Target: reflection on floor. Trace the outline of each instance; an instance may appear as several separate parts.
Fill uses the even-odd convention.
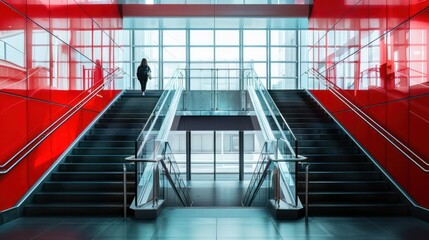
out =
[[[108,240],[131,239],[234,239],[325,239],[331,240],[342,239],[363,239],[367,240],[378,239],[428,239],[429,233],[429,223],[410,217],[388,218],[336,218],[310,217],[307,223],[304,219],[289,221],[276,221],[263,209],[217,208],[201,208],[185,209],[165,209],[159,218],[155,221],[141,221],[130,219],[125,220],[118,218],[71,218],[67,217],[21,218],[0,226],[0,239],[10,240],[31,239],[57,240],[74,239],[104,239]]]
[[[236,181],[201,181],[193,180],[188,183],[188,186],[190,186],[190,195],[193,202],[193,207],[210,206],[220,206],[225,207],[232,206],[241,207],[241,202],[248,185],[248,181],[244,182]]]

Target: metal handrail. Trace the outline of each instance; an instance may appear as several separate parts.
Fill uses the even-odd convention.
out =
[[[189,192],[187,191],[186,190],[184,182],[181,176],[180,170],[178,166],[173,153],[172,152],[171,147],[168,141],[163,142],[165,145],[163,161],[165,162],[168,158],[168,163],[169,163],[171,167],[169,172],[174,172],[172,173],[176,176],[175,177],[179,182],[179,188],[183,194],[185,199],[188,206],[191,206],[193,203],[189,195]],[[167,151],[168,149],[170,153],[169,156],[165,156],[167,155]]]
[[[4,168],[12,162],[14,162],[5,170],[0,171],[0,175],[6,174],[27,156],[48,137],[57,129],[70,118],[88,102],[99,93],[102,89],[113,81],[119,73],[119,68],[117,68],[103,79],[109,79],[104,82],[96,88],[88,95],[85,97],[60,117],[53,123],[49,126],[42,132],[28,143],[22,148],[13,156],[7,161],[0,166],[0,168]],[[16,160],[14,159],[19,158]]]
[[[362,111],[358,107],[339,92],[336,88],[338,88],[334,83],[329,80],[314,68],[310,68],[307,72],[308,74],[312,74],[315,78],[323,80],[322,83],[341,101],[347,106],[363,120],[371,127],[403,154],[424,172],[429,173],[429,168],[426,168],[417,162],[414,157],[418,159],[420,162],[429,167],[429,163],[428,163],[422,158],[390,133],[369,116]],[[410,154],[406,153],[403,149],[409,152]]]
[[[180,172],[177,167],[169,168],[166,163],[167,159],[170,166],[176,162],[171,160],[171,158],[166,156],[167,154],[167,149],[172,150],[168,142],[164,142],[159,144],[156,151],[157,155],[161,155],[156,160],[150,159],[136,158],[133,156],[126,158],[126,160],[134,163],[149,163],[153,164],[153,168],[145,168],[149,170],[147,178],[153,180],[152,184],[154,188],[160,185],[156,181],[160,180],[156,175],[160,164],[161,165],[171,186],[181,202],[183,206],[192,206],[192,201],[188,193],[182,185],[183,180],[180,176]],[[158,198],[157,194],[160,193],[155,189],[152,189],[153,206],[157,205],[155,203]],[[143,186],[140,192],[144,193],[148,188],[150,183],[148,180]],[[143,205],[147,203],[139,205],[140,199],[143,198],[143,194],[137,195],[139,199],[136,199],[136,206],[138,207]],[[175,179],[179,181],[177,185]]]
[[[282,125],[283,123],[289,131],[292,137],[295,142],[295,149],[292,149],[291,145],[290,144],[288,140],[287,142],[289,147],[292,151],[290,152],[295,153],[295,157],[298,157],[299,153],[298,152],[298,140],[294,134],[290,127],[284,118],[271,96],[270,97],[269,93],[267,97],[263,95],[263,99],[265,103],[269,108],[270,113],[274,119],[274,120],[284,139],[287,140],[287,139],[276,117],[277,116],[274,112],[280,113],[277,115],[280,116],[281,121]],[[249,73],[249,75],[254,74],[250,77],[255,81],[255,84],[258,84],[261,89],[261,93],[263,91],[268,92],[268,91],[257,76],[255,71],[252,68]],[[272,104],[268,103],[269,100]],[[266,98],[269,97],[269,99]]]
[[[267,175],[272,163],[289,163],[287,162],[303,163],[307,161],[307,157],[300,156],[296,157],[279,159],[280,158],[272,158],[271,155],[278,151],[278,145],[274,149],[270,149],[272,142],[265,142],[256,168],[249,183],[249,186],[243,198],[242,205],[245,206],[250,206],[255,198]],[[295,196],[290,197],[294,197],[295,203],[293,206],[296,207],[297,205],[297,198],[298,194],[295,189]],[[281,178],[285,183],[284,175],[285,174],[281,173]],[[308,184],[308,178],[306,178],[306,187]],[[307,187],[305,192],[308,193]],[[295,187],[297,183],[295,179]],[[281,171],[281,168],[278,169]]]
[[[143,147],[144,147],[147,140],[144,134],[146,131],[150,133],[153,129],[156,122],[159,116],[158,111],[163,109],[167,102],[169,96],[172,92],[173,85],[177,83],[173,80],[183,76],[180,71],[180,69],[177,69],[175,73],[169,82],[161,96],[159,100],[151,114],[147,120],[143,128],[138,136],[136,140],[135,158],[136,158],[140,157],[142,150],[143,152]],[[139,147],[138,145],[138,141],[142,141],[142,142]],[[179,84],[183,85],[183,82]]]

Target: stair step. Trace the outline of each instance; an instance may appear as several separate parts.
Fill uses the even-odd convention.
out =
[[[364,191],[368,192],[387,191],[391,189],[390,184],[386,181],[381,181],[383,180],[377,181],[326,181],[320,180],[322,181],[309,181],[309,192],[314,192],[327,191],[331,192],[336,191],[334,192],[353,191]],[[298,181],[298,191],[305,191],[305,181]]]
[[[342,181],[349,180],[351,181],[364,180],[368,181],[373,180],[380,180],[381,177],[379,172],[375,171],[337,171],[333,172],[329,171],[312,171],[310,166],[309,179],[310,181],[314,181],[331,180],[337,181],[342,180]],[[304,180],[305,176],[304,172],[300,172],[299,174],[298,172],[298,179],[300,180]]]
[[[350,140],[347,135],[335,133],[333,134],[311,134],[313,133],[300,134],[295,132],[297,131],[293,130],[294,133],[296,137],[299,141],[306,140]],[[309,132],[308,130],[307,132]]]
[[[132,129],[143,129],[144,125],[144,122],[140,123],[99,123],[95,124],[95,127],[98,128],[115,128]]]
[[[332,122],[308,122],[302,121],[304,122],[288,122],[288,124],[293,131],[296,128],[308,128],[316,130],[325,129],[336,129],[338,128],[336,124]]]
[[[335,127],[329,128],[297,128],[291,127],[292,132],[296,135],[307,134],[338,134],[342,131],[340,129]]]
[[[93,181],[89,182],[83,181],[50,181],[43,184],[43,190],[47,192],[56,192],[60,191],[65,192],[73,192],[77,191],[84,192],[104,192],[108,189],[110,191],[123,191],[123,180],[119,181]],[[135,192],[135,183],[133,179],[127,179],[127,192]]]
[[[303,90],[290,91],[286,90],[272,90],[270,93],[298,141],[299,148],[298,153],[307,157],[309,164],[309,214],[317,216],[365,216],[408,215],[408,205],[404,204],[401,195],[351,139],[341,129],[321,107]],[[297,175],[297,189],[302,202],[304,200],[305,182],[305,172],[299,167]]]
[[[366,204],[381,203],[394,203],[399,201],[399,195],[394,192],[310,192],[308,196],[309,196],[309,202],[316,202],[319,204],[325,203],[336,204],[341,204],[346,203],[350,204],[355,203],[363,204],[368,203]],[[299,192],[299,198],[305,198],[305,194],[303,192]]]
[[[64,203],[92,203],[107,204],[111,204],[123,202],[124,198],[123,192],[44,192],[35,194],[34,199],[34,204]],[[135,193],[127,193],[127,197],[128,203],[131,203]]]
[[[114,135],[134,135],[138,136],[141,133],[142,129],[142,128],[125,129],[123,128],[95,128],[90,130],[90,134],[95,134]]]
[[[109,181],[107,180],[115,181],[119,181],[123,180],[123,173],[120,171],[112,171],[108,172],[56,172],[52,173],[52,180],[67,181]]]
[[[113,172],[123,171],[123,163],[61,163],[59,166],[59,171],[63,172],[67,171],[88,172],[106,172],[115,171]],[[128,167],[128,172],[132,172],[135,170]]]
[[[118,155],[71,155],[67,156],[66,161],[68,163],[118,163],[126,163],[125,157],[126,158],[130,156],[130,154],[120,154]]]
[[[128,169],[126,186],[128,193],[128,204],[133,200],[135,189],[135,169],[124,159],[135,153],[135,142],[148,118],[151,114],[158,101],[161,91],[148,91],[144,98],[139,91],[131,91],[127,90],[110,108],[78,144],[58,167],[43,184],[40,191],[34,194],[33,203],[25,206],[23,215],[30,216],[121,216],[123,212],[123,163],[127,163]]]
[[[347,163],[341,162],[312,162],[310,166],[311,170],[314,171],[372,171],[374,170],[374,166],[372,163],[368,162],[345,162]]]
[[[147,118],[103,118],[101,119],[100,119],[99,123],[133,123],[137,123],[141,124],[146,122],[147,120]]]
[[[355,147],[355,143],[353,141],[349,140],[328,140],[330,141],[324,140],[299,140],[299,147],[316,147],[314,146],[321,147]]]
[[[394,204],[383,203],[375,204],[313,204],[309,203],[309,214],[312,216],[405,216],[409,214],[409,209],[407,205],[398,203]]]
[[[122,147],[133,148],[135,145],[135,141],[82,141],[78,143],[79,147],[86,147],[84,148],[93,147],[100,147],[104,148],[109,147],[117,148],[118,147]]]
[[[124,154],[129,155],[135,154],[135,148],[133,147],[115,147],[117,148],[109,147],[111,148],[104,147],[106,148],[98,147],[97,148],[91,147],[76,147],[72,150],[72,154],[81,155],[87,155],[91,154],[100,155],[110,155],[108,154],[120,155]]]
[[[355,154],[360,153],[360,149],[355,147],[299,147],[299,154],[303,155],[312,154]]]
[[[315,128],[317,125],[318,124],[331,124],[332,122],[333,121],[327,118],[285,118],[286,122],[289,124],[305,123],[308,124],[314,124]]]
[[[84,140],[88,142],[99,141],[122,141],[127,142],[131,141],[133,142],[137,139],[138,135],[138,133],[132,134],[111,134],[105,133],[107,134],[96,134],[86,135],[84,138]]]
[[[317,162],[368,162],[367,157],[363,154],[308,154],[306,155],[305,155],[310,163]]]
[[[145,118],[147,119],[152,114],[148,112],[146,113],[124,113],[116,112],[114,113],[105,113],[103,116],[103,118]]]

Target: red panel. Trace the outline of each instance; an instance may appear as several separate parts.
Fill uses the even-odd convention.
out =
[[[386,122],[387,126],[387,130],[395,136],[399,140],[406,144],[408,142],[409,122],[408,117],[409,119],[409,100],[396,101],[387,104],[387,120]]]
[[[410,33],[409,54],[410,62],[409,60],[408,64],[410,79],[410,95],[415,96],[429,93],[428,64],[429,64],[428,59],[429,49],[428,45],[429,27],[429,9],[418,14],[418,15],[411,19],[409,24],[411,29]]]
[[[406,190],[408,189],[408,176],[409,160],[400,152],[394,147],[389,144],[386,147],[386,168],[388,171],[399,184]]]
[[[52,149],[51,148],[51,137],[49,137],[42,142],[36,149],[31,152],[27,158],[28,158],[28,171],[29,177],[28,182],[31,187],[45,172],[51,165],[53,161],[51,154]]]
[[[371,30],[370,37],[371,35],[370,42],[374,40],[375,40],[381,36],[386,32],[387,32],[387,11],[386,0],[368,0],[366,3],[368,4],[369,10],[368,8],[370,19],[370,26],[369,26]]]
[[[2,43],[2,52],[6,51],[7,56],[2,56],[0,60],[0,91],[12,93],[25,96],[27,87],[26,82],[26,78],[25,44],[25,29],[26,23],[25,18],[0,1],[0,12],[2,16],[0,19],[0,27]]]
[[[301,17],[308,17],[309,13],[309,5],[283,4],[276,5],[274,4],[152,4],[154,5],[146,4],[126,4],[122,5],[124,17],[175,17],[213,17],[214,15],[220,17]]]
[[[388,30],[392,29],[396,27],[400,24],[404,22],[409,19],[409,12],[410,14],[409,5],[409,1],[411,0],[402,0],[394,1],[386,0],[387,6],[387,20]]]
[[[43,102],[32,100],[28,100],[28,108],[27,112],[28,112],[27,118],[28,128],[28,136],[29,140],[31,140],[41,133],[44,130],[49,126],[51,125],[51,123],[50,104]]]
[[[25,159],[7,174],[5,175],[0,175],[0,209],[3,210],[13,207],[18,200],[22,197],[29,188],[28,181],[28,169],[27,160]]]
[[[408,47],[407,39],[409,39],[409,25],[406,23],[399,26],[387,34],[387,40],[388,44],[387,53],[388,60],[386,74],[386,85],[388,100],[389,101],[400,99],[407,98],[409,93],[409,86],[408,51],[409,45]]]
[[[100,54],[96,55],[100,61],[100,67],[109,68],[115,65],[114,55],[104,54],[114,51],[113,47],[118,47],[108,42],[113,38],[111,29],[117,29],[123,25],[118,5],[101,4],[80,6],[73,0],[44,1],[34,0],[18,0],[16,1],[6,1],[11,7],[0,0],[0,11],[2,15],[0,22],[0,37],[5,44],[7,55],[0,60],[0,132],[0,144],[4,150],[0,151],[0,163],[4,163],[30,139],[31,140],[88,94],[88,90],[95,85],[93,76],[85,76],[83,68],[92,69],[97,59],[93,59],[93,49],[100,49]],[[85,106],[92,110],[87,112],[80,111],[29,154],[27,158],[6,175],[0,176],[0,211],[13,206],[29,188],[46,170],[93,119],[109,102],[117,91],[107,91]],[[103,42],[94,42],[92,35],[94,19],[98,21],[101,27],[98,32],[104,31]],[[102,75],[98,74],[96,79],[101,79]],[[109,69],[97,69],[102,72]]]
[[[417,202],[425,208],[429,208],[429,195],[427,191],[428,188],[429,190],[429,174],[424,172],[414,164],[410,164],[409,175],[409,186],[408,190],[409,192]]]
[[[28,21],[27,26],[27,44],[26,48],[30,50],[27,55],[28,76],[27,83],[28,81],[28,97],[35,98],[47,101],[50,101],[50,55],[50,34],[46,31],[35,24],[31,21]]]
[[[429,134],[429,64],[428,58],[429,54],[428,40],[429,34],[429,1],[407,0],[390,1],[386,0],[372,0],[350,1],[331,0],[323,1],[315,1],[309,25],[313,33],[313,45],[310,49],[314,66],[339,88],[346,98],[362,109],[381,126],[386,129],[403,143],[421,155],[423,159],[429,159],[429,150],[426,139]],[[429,195],[423,190],[428,188],[428,174],[415,167],[412,162],[363,121],[352,113],[334,96],[328,91],[312,91],[317,98],[389,172],[407,191],[409,185],[409,193],[424,206],[429,206]],[[337,22],[335,29],[326,34],[327,30],[331,28],[333,22]],[[417,15],[410,20],[410,15]],[[331,55],[336,55],[333,62]],[[335,45],[331,44],[334,37]]]
[[[349,111],[350,112],[343,112],[335,113],[335,117],[347,130],[349,132],[352,134],[354,130],[354,115],[353,113]]]
[[[353,134],[356,139],[364,146],[368,146],[371,141],[371,145],[372,143],[372,139],[369,141],[368,142],[369,130],[370,128],[363,119],[358,116],[359,115],[354,114],[354,129]]]
[[[370,153],[382,166],[386,168],[386,140],[377,132],[373,129],[372,128],[368,128],[368,137],[370,140],[370,144],[364,146],[366,147],[366,148]]]
[[[379,125],[384,128],[386,128],[387,114],[387,106],[385,105],[375,105],[365,109],[365,113]]]
[[[428,162],[429,156],[428,146],[429,126],[429,121],[425,120],[418,115],[412,112],[410,115],[410,140],[409,144],[411,149],[423,159]]]
[[[32,21],[36,23],[41,27],[45,29],[49,29],[50,28],[49,19],[49,1],[31,0],[27,0],[27,17],[31,19]]]
[[[18,11],[24,14],[26,13],[27,7],[27,0],[2,0]],[[3,3],[0,3],[0,5],[3,5]],[[4,14],[3,16],[5,16]]]
[[[2,150],[0,152],[0,163],[5,163],[16,152],[26,144],[27,140],[27,101],[24,99],[0,93],[0,133],[0,145]]]
[[[53,159],[57,159],[61,154],[68,146],[70,142],[69,132],[68,130],[69,126],[68,122],[57,129],[52,135],[52,157]],[[55,105],[51,105],[52,117],[54,119],[56,119],[66,112],[70,108],[60,107]]]
[[[427,122],[429,122],[429,109],[428,105],[429,101],[429,95],[425,95],[423,96],[412,98],[410,98],[410,109],[411,115],[414,115],[418,117]]]
[[[414,16],[412,15],[416,14],[426,8],[429,7],[429,1],[427,0],[409,0],[410,2],[410,16]]]

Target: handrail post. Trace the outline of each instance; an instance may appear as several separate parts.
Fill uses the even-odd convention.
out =
[[[126,163],[124,163],[123,166],[123,214],[125,220],[127,217],[127,170]]]
[[[309,165],[310,165],[307,161],[305,164],[304,162],[305,170],[305,219],[308,220],[308,202],[309,202],[308,198],[309,188],[308,189],[309,183]]]
[[[153,171],[153,183],[152,196],[152,200],[153,204],[152,207],[154,207],[158,205],[158,195],[159,177],[159,171],[158,162],[156,162]]]

